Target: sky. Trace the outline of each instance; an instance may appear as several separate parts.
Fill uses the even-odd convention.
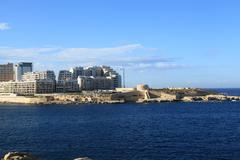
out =
[[[213,88],[240,88],[240,76],[239,72],[240,66],[240,19],[240,1],[238,0],[50,0],[0,0],[0,63],[28,61],[33,62],[35,71],[49,70],[53,70],[57,72],[62,69],[69,69],[70,67],[77,66],[109,65],[121,73],[121,68],[124,67],[126,72],[126,85],[130,87],[140,83],[148,84],[151,87],[161,88],[162,87],[190,87]]]

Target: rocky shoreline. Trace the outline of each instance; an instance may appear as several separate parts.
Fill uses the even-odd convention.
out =
[[[164,100],[156,98],[157,99],[152,99],[140,101],[139,103],[143,103],[154,102],[158,103],[163,102],[219,102],[232,101],[230,102],[240,101],[240,96],[232,96],[216,95],[209,95],[205,96],[190,96],[184,97],[180,99],[171,99],[173,100],[167,99],[169,100],[164,99]]]
[[[96,92],[96,91],[76,93],[56,94],[39,94],[30,96],[8,95],[0,95],[0,104],[26,104],[43,105],[62,104],[60,105],[71,104],[111,104],[134,103],[151,103],[174,102],[213,102],[217,101],[221,102],[226,101],[240,101],[240,96],[229,96],[200,89],[186,88],[188,89],[145,89],[116,91],[112,91]]]

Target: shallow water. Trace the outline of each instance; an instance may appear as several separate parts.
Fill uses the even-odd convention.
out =
[[[239,159],[240,155],[240,102],[226,102],[222,103],[172,103],[150,104],[131,104],[109,105],[72,105],[30,106],[4,105],[0,106],[0,156],[9,151],[23,151],[30,152],[46,160],[71,159],[78,157],[87,156],[97,160],[118,160],[122,159],[133,160],[142,160],[181,159],[188,160],[197,159]]]

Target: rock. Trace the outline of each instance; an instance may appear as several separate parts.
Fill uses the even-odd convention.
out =
[[[10,152],[4,156],[3,160],[39,160],[37,158],[27,153],[21,152]]]
[[[227,99],[227,97],[223,95],[208,95],[206,96],[205,96],[208,101],[226,101]]]
[[[193,102],[192,97],[186,97],[182,98],[182,101],[187,102],[192,102],[192,100]]]
[[[84,158],[77,158],[73,160],[93,160],[87,157],[82,157]]]
[[[203,98],[201,97],[192,97],[192,101],[203,101]]]

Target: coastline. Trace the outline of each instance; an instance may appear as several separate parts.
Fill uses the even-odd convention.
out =
[[[38,94],[29,96],[9,94],[0,95],[0,104],[23,104],[42,105],[61,104],[65,105],[70,104],[113,104],[136,103],[153,103],[176,102],[211,102],[236,101],[240,101],[240,96],[230,96],[201,89],[194,89],[157,89],[139,90],[105,91],[92,91],[77,93],[63,93],[59,94],[55,93],[51,94]]]

